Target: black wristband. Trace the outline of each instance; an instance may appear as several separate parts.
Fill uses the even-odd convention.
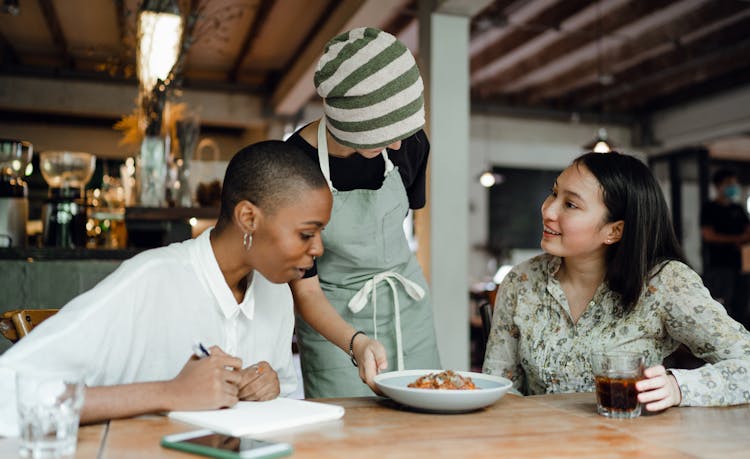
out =
[[[352,336],[350,340],[349,347],[349,354],[352,364],[356,367],[358,367],[358,364],[355,358],[353,351],[353,344],[356,337],[361,334],[366,336],[366,332],[360,330],[355,332]]]

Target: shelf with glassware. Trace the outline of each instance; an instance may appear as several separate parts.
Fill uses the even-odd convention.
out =
[[[128,238],[128,245],[132,247],[151,248],[167,245],[174,242],[178,242],[195,237],[209,227],[214,225],[219,215],[219,207],[167,208],[143,207],[127,207],[125,211],[125,222]]]

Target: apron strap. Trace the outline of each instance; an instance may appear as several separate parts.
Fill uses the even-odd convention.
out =
[[[384,176],[385,177],[393,170],[395,166],[389,158],[386,147],[384,148],[381,153],[385,161]]]
[[[328,153],[326,131],[326,119],[324,115],[320,119],[317,132],[318,146],[318,157],[320,167],[331,191],[335,191],[330,176],[330,167],[328,157]],[[386,147],[381,151],[385,164],[384,173],[384,177],[396,167],[389,158]]]
[[[425,294],[424,290],[421,286],[398,273],[390,271],[386,271],[375,275],[372,279],[368,280],[363,286],[348,303],[348,307],[354,314],[360,311],[368,304],[368,298],[371,294],[373,302],[373,317],[374,337],[377,341],[377,302],[376,287],[381,281],[385,281],[390,287],[394,301],[394,305],[398,371],[404,370],[402,336],[401,332],[400,309],[396,281],[398,281],[406,292],[412,299],[419,300],[423,298]]]
[[[330,170],[326,134],[326,121],[325,116],[320,118],[317,135],[318,143],[318,153],[319,165],[331,191],[335,191],[330,176]]]

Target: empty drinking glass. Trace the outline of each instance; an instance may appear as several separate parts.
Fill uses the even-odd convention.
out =
[[[20,435],[20,446],[19,455],[24,458],[36,459],[73,457],[76,449],[80,413],[84,398],[84,385],[82,379],[77,375],[64,372],[38,370],[24,370],[18,372],[16,378],[16,388]]]

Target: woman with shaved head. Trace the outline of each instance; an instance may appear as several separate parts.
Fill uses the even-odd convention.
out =
[[[0,357],[0,435],[17,435],[14,374],[25,369],[59,369],[81,373],[87,386],[81,419],[83,423],[161,411],[215,409],[234,405],[239,400],[265,400],[292,393],[297,385],[291,352],[291,341],[294,324],[292,297],[287,283],[303,276],[323,250],[320,232],[330,218],[332,197],[322,172],[295,147],[276,140],[252,145],[240,150],[228,164],[223,186],[220,217],[215,227],[191,240],[144,252],[127,261],[91,290],[75,298]],[[205,344],[211,356],[199,359],[192,355],[195,342]]]

